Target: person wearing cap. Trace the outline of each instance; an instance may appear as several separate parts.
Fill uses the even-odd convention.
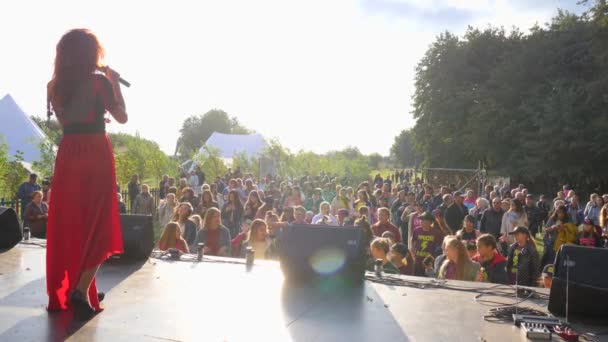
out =
[[[453,203],[446,210],[444,214],[444,219],[449,229],[453,232],[455,232],[459,230],[464,219],[464,217],[470,212],[464,204],[464,197],[462,192],[456,191],[453,195]]]
[[[583,227],[583,231],[579,232],[577,237],[574,243],[581,246],[594,247],[602,247],[603,242],[594,225],[592,220],[588,218],[584,220]]]
[[[33,192],[42,190],[37,181],[38,176],[34,173],[31,173],[28,181],[21,184],[18,190],[17,196],[21,203],[21,218],[24,219],[25,211],[26,206],[32,201],[33,197]]]
[[[542,271],[542,287],[550,289],[550,287],[551,289],[554,272],[554,264],[546,264]]]
[[[409,244],[410,250],[415,259],[415,274],[418,276],[425,276],[425,271],[423,261],[429,255],[434,257],[438,255],[441,250],[440,248],[443,240],[443,235],[439,229],[434,226],[434,218],[431,213],[425,212],[421,217],[421,226],[414,229],[411,240]]]
[[[537,280],[540,276],[540,259],[535,245],[531,238],[530,231],[525,226],[518,226],[508,234],[514,236],[515,242],[508,248],[507,266],[507,270],[511,284],[523,286],[535,286]]]

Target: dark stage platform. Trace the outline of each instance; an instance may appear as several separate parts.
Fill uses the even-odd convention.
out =
[[[206,258],[204,263],[176,262],[153,259],[133,265],[114,261],[103,266],[98,277],[98,288],[108,293],[104,305],[106,310],[84,325],[73,322],[70,313],[46,313],[45,274],[45,248],[34,245],[21,245],[0,254],[0,341],[113,341],[390,341],[523,341],[519,329],[509,324],[485,323],[482,317],[490,309],[475,302],[473,293],[441,289],[421,289],[385,285],[369,282],[357,289],[340,289],[328,284],[318,287],[292,287],[285,285],[277,262],[257,262],[251,272],[246,272],[244,264],[234,263],[234,259]],[[525,302],[525,306],[547,311],[540,303]],[[469,283],[453,282],[458,285],[473,286]]]

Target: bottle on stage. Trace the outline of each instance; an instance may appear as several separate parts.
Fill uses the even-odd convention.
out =
[[[31,233],[30,228],[26,226],[23,230],[23,239],[24,241],[28,241],[30,239],[31,235]]]

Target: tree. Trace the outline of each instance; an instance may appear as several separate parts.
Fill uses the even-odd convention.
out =
[[[214,132],[230,134],[247,134],[251,132],[239,123],[236,117],[230,118],[227,113],[222,110],[217,109],[213,109],[202,115],[195,115],[188,118],[184,121],[180,130],[180,135],[177,142],[176,153],[183,161],[192,157]]]
[[[214,180],[217,176],[222,177],[226,174],[228,170],[221,156],[220,152],[216,148],[209,146],[204,145],[202,153],[198,153],[194,156],[194,160],[201,168],[206,175],[207,179]]]
[[[403,130],[395,139],[390,151],[392,159],[397,162],[399,166],[404,167],[411,167],[416,166],[420,161],[421,163],[421,158],[419,154],[416,150],[414,144],[413,130]]]
[[[373,153],[368,156],[369,164],[369,166],[374,169],[379,169],[384,160],[383,156],[378,153]]]
[[[405,159],[397,153],[408,148],[407,140],[413,143],[414,151],[419,153],[423,165],[434,167],[469,168],[476,166],[479,161],[490,168],[544,191],[552,190],[555,185],[567,182],[583,192],[608,186],[608,148],[604,142],[608,137],[608,122],[605,118],[608,99],[605,94],[608,84],[608,26],[603,23],[608,9],[605,1],[597,1],[590,13],[579,16],[562,10],[544,27],[534,26],[527,35],[516,29],[508,33],[502,28],[470,29],[460,38],[448,32],[441,34],[429,48],[416,69],[414,104],[415,125],[409,134],[402,132],[396,139],[391,152],[396,159]]]

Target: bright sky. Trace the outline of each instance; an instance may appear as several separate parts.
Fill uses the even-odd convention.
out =
[[[128,125],[111,124],[111,131],[138,132],[144,137],[156,141],[166,153],[173,153],[181,124],[186,117],[216,108],[225,110],[245,125],[269,138],[275,138],[292,150],[302,149],[323,152],[353,145],[365,153],[377,152],[387,155],[396,135],[414,124],[411,112],[414,68],[435,36],[446,29],[459,34],[463,33],[468,25],[484,27],[488,24],[526,29],[535,23],[544,24],[555,14],[557,7],[577,10],[576,0],[535,0],[531,6],[526,0],[318,0],[294,1],[285,0],[231,1],[103,1],[95,8],[87,1],[54,0],[50,1],[11,1],[3,4],[0,16],[0,98],[9,92],[26,113],[43,116],[45,112],[45,86],[51,75],[56,43],[67,30],[78,27],[91,28],[106,48],[106,61],[134,85],[129,89],[123,89],[130,117]]]

